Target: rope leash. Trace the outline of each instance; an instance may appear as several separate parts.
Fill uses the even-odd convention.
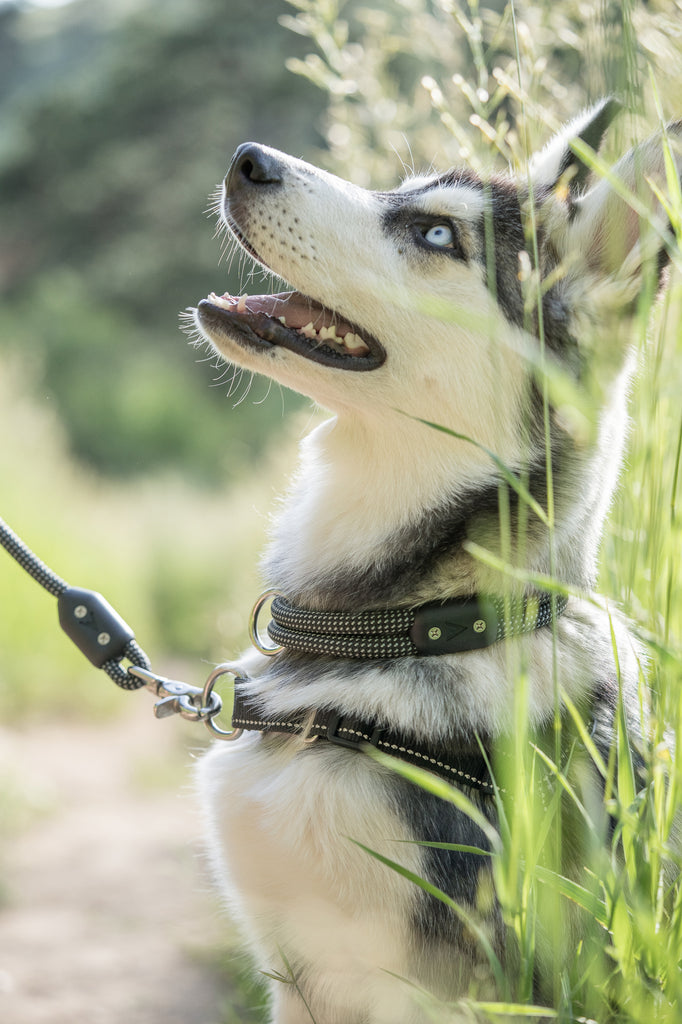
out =
[[[135,638],[133,631],[102,595],[94,591],[71,586],[43,562],[0,517],[0,544],[25,571],[57,600],[59,622],[64,632],[95,667],[101,669],[122,689],[132,691],[145,687],[160,699],[153,710],[157,718],[163,718],[176,713],[191,721],[204,721],[212,732],[224,739],[236,738],[238,730],[224,731],[213,721],[222,709],[222,700],[214,690],[215,682],[227,669],[215,669],[202,689],[152,673],[150,660]]]
[[[146,684],[128,672],[120,663],[125,659],[136,666],[149,670],[151,666],[149,659],[137,642],[131,629],[106,600],[98,592],[72,587],[45,564],[18,536],[4,521],[0,518],[0,543],[27,573],[57,600],[60,625],[64,631],[95,667],[100,668],[120,687],[127,690],[136,690]]]

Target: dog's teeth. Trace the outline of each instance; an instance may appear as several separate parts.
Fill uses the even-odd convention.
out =
[[[338,344],[344,344],[344,339],[337,334],[336,325],[332,324],[321,329],[319,333],[321,340],[334,342]]]
[[[224,296],[218,296],[215,292],[211,292],[208,296],[208,300],[214,304],[222,308],[233,311],[234,309],[235,299],[228,295]]]
[[[247,296],[243,295],[239,297],[237,304],[237,312],[242,313],[247,312],[246,302]]]
[[[351,350],[356,350],[362,348],[366,349],[366,345],[359,336],[353,333],[348,333],[343,340],[344,346]]]
[[[286,320],[285,316],[281,316],[277,318],[279,321],[280,322],[286,326]]]
[[[299,329],[299,332],[303,334],[310,339],[317,338],[317,333],[314,328],[312,321]]]

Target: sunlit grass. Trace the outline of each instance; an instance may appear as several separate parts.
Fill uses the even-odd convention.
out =
[[[578,711],[558,692],[569,713],[562,728],[575,730],[570,765],[559,763],[552,751],[537,749],[528,725],[524,665],[510,664],[518,692],[513,744],[498,799],[499,826],[490,841],[495,890],[503,910],[514,967],[500,978],[500,963],[492,963],[501,999],[495,1005],[465,998],[458,1010],[485,1021],[526,1017],[619,1024],[674,1024],[682,1018],[682,898],[677,877],[680,861],[677,828],[682,774],[674,742],[682,724],[682,604],[680,586],[679,462],[682,445],[682,293],[678,257],[674,255],[670,287],[662,305],[650,295],[641,302],[630,341],[639,349],[639,372],[631,398],[631,432],[626,464],[603,541],[599,589],[611,605],[623,608],[644,640],[650,661],[641,666],[640,699],[646,723],[641,777],[633,765],[624,714],[618,709],[613,750],[604,764]],[[635,130],[640,138],[682,111],[682,48],[663,5],[507,4],[502,12],[472,0],[431,5],[415,0],[402,11],[385,6],[357,15],[363,27],[360,46],[338,25],[339,5],[321,0],[290,0],[297,9],[296,30],[309,36],[318,53],[292,68],[329,92],[328,136],[333,170],[362,184],[390,183],[393,149],[415,170],[465,161],[484,170],[504,161],[522,172],[527,157],[562,122],[586,105],[586,85],[594,98],[615,90],[629,109],[610,134],[605,161],[590,154],[595,173],[609,176],[611,154],[621,154]],[[583,394],[539,364],[537,369],[547,398],[571,408],[574,425],[589,433],[596,421],[593,395]],[[583,760],[602,776],[605,795],[585,801],[571,779]],[[585,834],[585,862],[565,871],[561,849],[572,841],[572,832]],[[396,70],[395,54],[411,56],[422,72],[412,94]],[[668,172],[666,207],[673,227],[680,224],[680,188]],[[395,765],[397,770],[429,789],[434,785],[423,773]],[[453,1009],[430,1006],[434,1021],[452,1019]],[[473,941],[486,942],[473,911],[469,924]],[[496,569],[511,576],[524,572],[497,557]],[[544,1012],[532,1007],[541,975]],[[390,37],[390,54],[382,56],[383,40]],[[637,197],[627,198],[646,217]],[[471,551],[490,563],[490,552]]]

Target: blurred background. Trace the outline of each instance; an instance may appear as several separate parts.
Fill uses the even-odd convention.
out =
[[[251,271],[224,253],[207,209],[237,144],[250,138],[284,149],[364,185],[391,187],[408,171],[468,162],[489,169],[523,165],[525,154],[589,101],[616,91],[628,108],[609,141],[612,146],[682,112],[682,6],[679,0],[559,0],[510,6],[502,0],[168,0],[81,0],[46,2],[0,2],[0,514],[68,582],[101,591],[132,626],[157,671],[195,683],[245,643],[247,612],[260,588],[257,564],[273,502],[293,464],[296,443],[315,415],[301,399],[263,380],[235,376],[181,333],[177,314],[212,290],[240,292]],[[194,726],[153,720],[149,694],[123,694],[91,668],[58,630],[54,602],[0,552],[0,905],[0,1019],[16,1024],[83,1020],[212,1024],[259,1019],[260,994],[252,992],[228,927],[219,923],[204,868],[195,861],[197,835],[185,767],[204,742]],[[676,631],[678,530],[675,500],[680,383],[679,286],[658,316],[654,349],[634,399],[633,452],[603,554],[602,588],[668,641]]]

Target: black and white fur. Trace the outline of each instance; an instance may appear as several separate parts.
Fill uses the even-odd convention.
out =
[[[600,533],[619,470],[626,423],[625,403],[633,362],[626,324],[643,286],[643,267],[653,256],[657,277],[665,261],[665,219],[644,182],[647,177],[666,187],[660,135],[624,156],[613,172],[651,208],[654,228],[644,234],[638,214],[574,156],[569,143],[579,137],[597,151],[616,105],[607,100],[579,117],[531,162],[528,178],[495,177],[484,183],[468,169],[412,179],[388,194],[366,191],[294,158],[252,143],[239,148],[226,180],[221,216],[249,253],[311,300],[311,320],[337,318],[356,348],[302,330],[299,315],[279,333],[274,320],[288,315],[289,293],[269,300],[210,296],[195,313],[195,324],[223,359],[300,391],[334,413],[301,446],[300,467],[277,518],[264,566],[267,583],[304,608],[350,610],[413,605],[477,593],[500,593],[510,582],[472,555],[468,541],[500,554],[501,489],[515,539],[522,509],[514,491],[503,487],[491,451],[525,480],[540,505],[547,506],[545,432],[539,367],[544,359],[580,390],[588,384],[604,397],[596,419],[579,427],[550,405],[555,526],[553,563],[547,531],[536,515],[525,513],[523,568],[586,591],[594,585]],[[483,834],[466,816],[358,752],[290,737],[250,735],[233,744],[217,744],[200,765],[200,785],[210,819],[210,847],[220,880],[263,971],[295,975],[295,984],[273,983],[272,1021],[283,1024],[420,1024],[428,1019],[405,978],[445,999],[487,989],[480,976],[485,957],[452,912],[348,841],[357,840],[438,886],[466,908],[476,905],[482,858],[398,841],[407,839],[487,845]],[[465,654],[364,663],[284,653],[271,659],[252,651],[235,666],[264,711],[274,716],[312,708],[333,708],[362,720],[377,720],[427,743],[471,749],[477,735],[489,744],[512,731],[515,680],[505,643]],[[617,681],[611,630],[615,633],[622,684],[630,698],[636,691],[640,656],[624,622],[573,596],[556,629],[558,685],[589,713],[596,739],[608,749]],[[530,723],[539,732],[551,728],[555,690],[552,631],[543,629],[509,642],[527,668]],[[533,203],[540,277],[553,282],[543,295],[541,316],[528,295]],[[487,932],[499,956],[504,954],[504,928],[493,905],[487,915]],[[468,795],[494,821],[495,803],[472,792]],[[434,429],[420,421],[433,421],[477,444]],[[252,314],[272,314],[257,330]],[[537,341],[541,318],[545,351]]]

